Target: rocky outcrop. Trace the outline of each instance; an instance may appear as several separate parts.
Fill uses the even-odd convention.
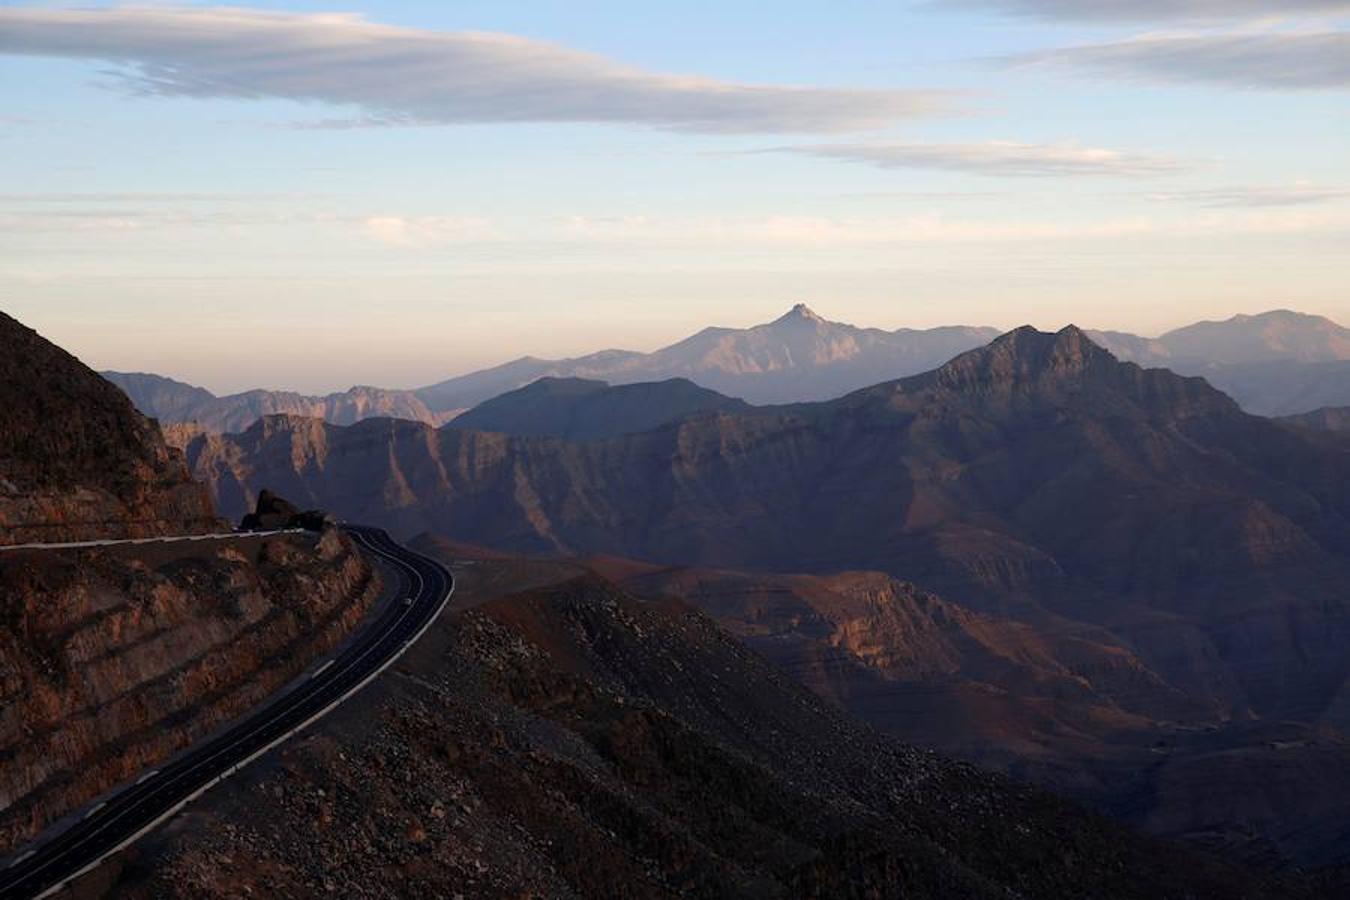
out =
[[[203,488],[189,479],[180,453],[168,448],[155,425],[138,413],[122,393],[74,358],[11,318],[0,313],[0,543],[9,544],[211,531],[221,528]]]
[[[254,707],[346,636],[368,609],[380,589],[377,576],[352,543],[334,529],[322,534],[70,551],[7,551],[0,565],[0,801],[0,853],[32,836],[48,823],[210,732],[215,726]]]

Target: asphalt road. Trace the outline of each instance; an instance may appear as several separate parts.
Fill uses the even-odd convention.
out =
[[[387,561],[402,581],[393,603],[351,641],[338,657],[313,668],[304,680],[229,728],[148,772],[56,835],[12,857],[0,871],[0,899],[53,896],[68,882],[144,835],[214,785],[331,710],[394,662],[432,623],[448,601],[454,587],[453,575],[438,563],[395,544],[383,530],[344,525],[344,530],[373,554]]]

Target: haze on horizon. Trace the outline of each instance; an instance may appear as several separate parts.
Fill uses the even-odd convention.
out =
[[[793,0],[766,14],[754,4],[692,3],[635,12],[631,4],[398,0],[334,14],[328,2],[255,3],[248,6],[13,3],[0,12],[0,291],[5,309],[98,368],[155,371],[224,392],[259,386],[321,392],[360,383],[411,387],[523,355],[569,356],[612,347],[649,351],[712,324],[742,327],[771,320],[801,301],[829,319],[876,327],[1079,325],[1153,335],[1189,322],[1286,307],[1350,322],[1350,1],[1294,0],[1270,17],[1260,3],[1015,0],[928,0],[846,12]]]

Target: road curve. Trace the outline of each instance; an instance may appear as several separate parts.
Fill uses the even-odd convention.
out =
[[[205,741],[148,772],[59,833],[13,856],[0,871],[0,898],[21,900],[54,895],[70,882],[156,827],[204,792],[322,716],[374,679],[426,631],[448,602],[455,585],[452,574],[439,563],[396,544],[383,530],[345,525],[344,530],[365,549],[389,563],[401,581],[395,599],[379,617],[364,627],[340,654],[258,710]]]

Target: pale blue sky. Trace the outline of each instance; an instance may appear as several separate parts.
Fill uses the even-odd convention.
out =
[[[1197,319],[1287,306],[1350,321],[1350,3],[1331,0],[1281,2],[1284,18],[1262,18],[1256,0],[932,0],[920,4],[516,2],[285,3],[241,7],[0,4],[0,294],[5,308],[97,366],[162,372],[222,391],[261,386],[327,391],[359,382],[408,387],[524,354],[569,355],[611,346],[650,350],[707,324],[752,325],[803,300],[828,317],[871,326],[1078,324],[1153,333]],[[335,9],[363,19],[318,17]]]

